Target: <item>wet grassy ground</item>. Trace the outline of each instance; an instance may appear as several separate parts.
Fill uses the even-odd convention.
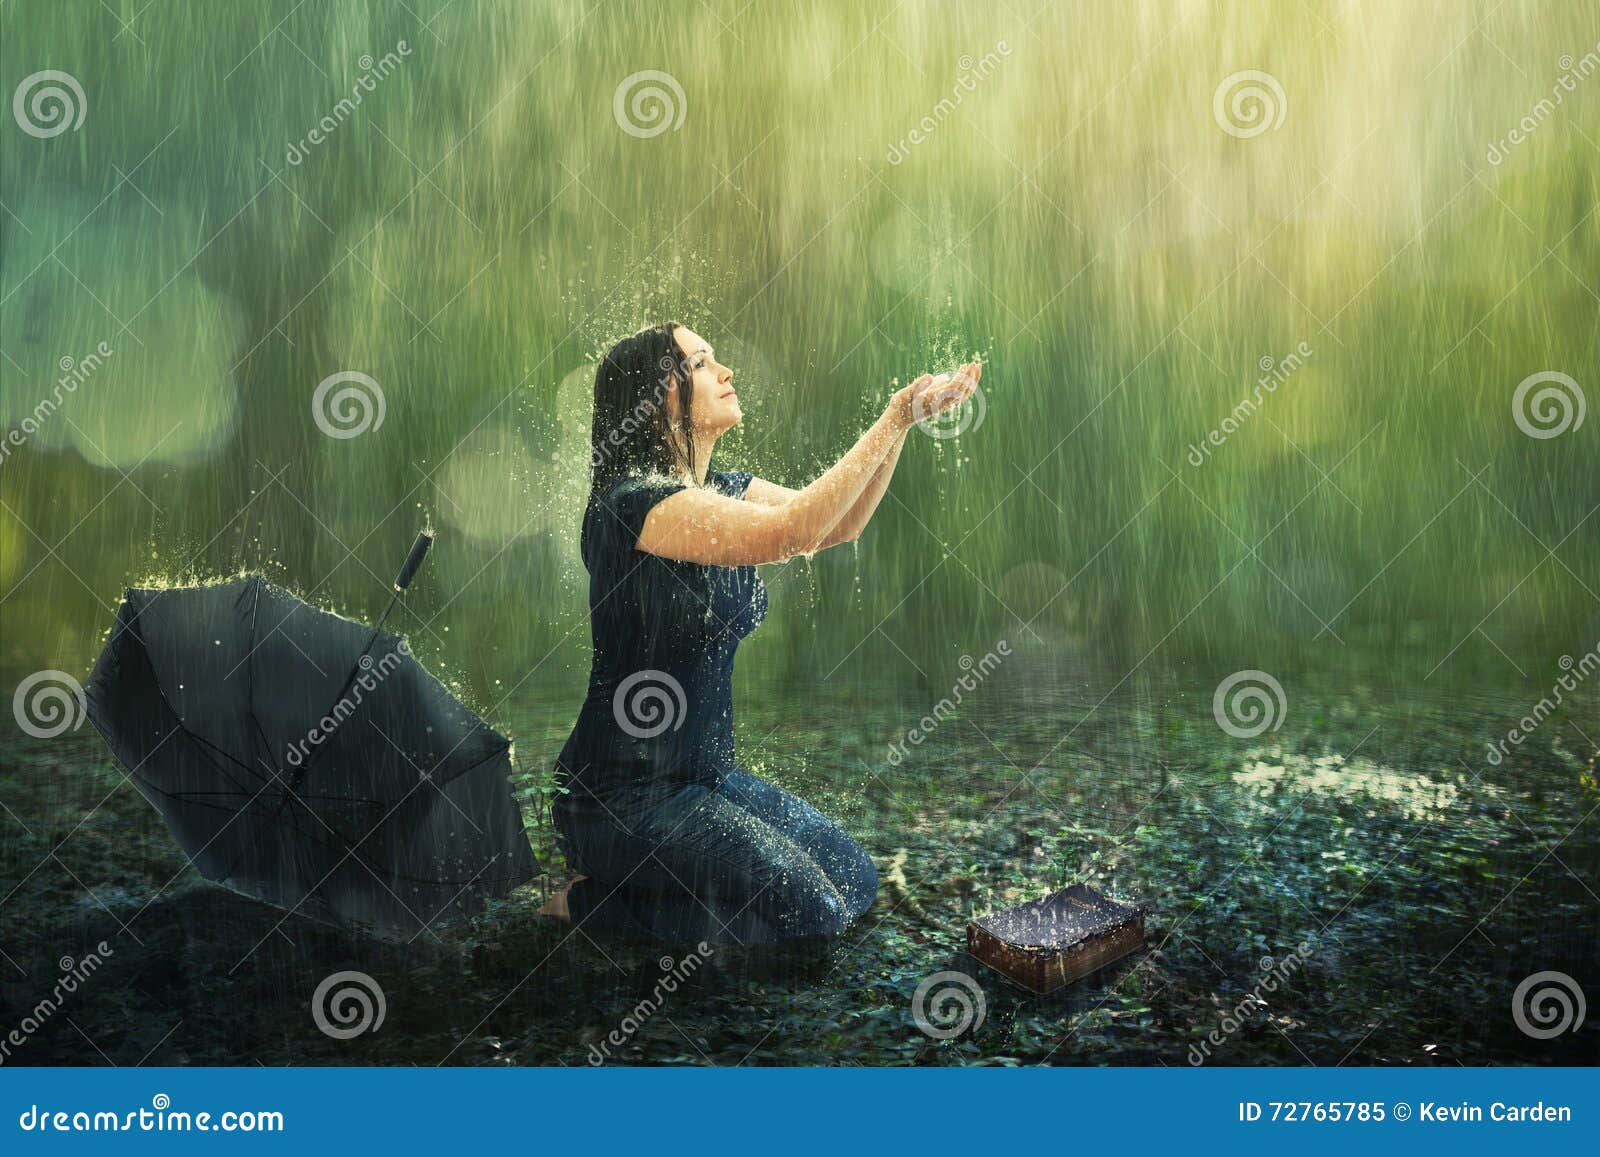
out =
[[[189,872],[156,816],[114,768],[90,729],[50,742],[11,740],[0,785],[2,1028],[16,1026],[58,980],[61,956],[79,960],[103,938],[113,952],[6,1063],[585,1064],[614,1029],[610,1063],[773,1064],[1361,1064],[1593,1063],[1600,1055],[1596,1023],[1548,1041],[1526,1037],[1512,1021],[1512,991],[1526,975],[1546,968],[1596,978],[1600,836],[1592,750],[1594,706],[1553,717],[1497,768],[1482,753],[1531,706],[1502,694],[1431,688],[1426,695],[1329,677],[1284,676],[1288,706],[1281,728],[1252,740],[1225,735],[1211,715],[1215,678],[1186,672],[1117,677],[1021,654],[991,676],[898,767],[886,761],[886,748],[934,704],[835,682],[741,693],[741,741],[751,769],[799,792],[839,819],[875,855],[886,878],[877,906],[837,943],[764,956],[722,947],[650,1017],[628,1018],[682,953],[602,941],[533,916],[539,889],[524,889],[475,923],[406,945],[380,945],[292,918],[206,885]],[[1147,949],[1046,999],[1019,992],[962,955],[966,920],[1079,880],[1149,908]],[[538,788],[574,707],[565,696],[514,702],[501,725],[516,735],[532,838],[548,859]],[[340,1042],[316,1030],[309,1006],[319,980],[345,968],[369,972],[385,990],[386,1018],[378,1031]],[[919,983],[941,969],[968,972],[983,990],[984,1022],[947,1041],[920,1031],[911,1006]]]
[[[961,439],[913,438],[861,549],[774,569],[772,615],[740,656],[740,737],[752,767],[837,815],[897,882],[850,935],[807,962],[722,953],[613,1051],[624,1062],[1184,1063],[1202,1041],[1216,1063],[1593,1061],[1600,1010],[1580,1033],[1536,1041],[1512,1023],[1511,992],[1539,969],[1597,984],[1596,683],[1494,768],[1483,755],[1553,685],[1556,656],[1595,648],[1600,554],[1595,378],[1599,84],[1560,86],[1596,39],[1592,11],[1574,3],[1409,5],[1164,3],[907,5],[414,0],[343,4],[56,0],[0,6],[0,72],[18,98],[50,68],[82,84],[86,119],[61,135],[0,131],[0,431],[34,426],[0,470],[0,689],[38,671],[88,672],[123,590],[259,571],[321,605],[372,621],[419,527],[441,536],[401,615],[421,656],[516,737],[531,834],[548,858],[540,792],[586,675],[586,578],[578,553],[596,355],[626,332],[669,317],[694,325],[736,371],[746,418],[718,448],[718,462],[799,486],[831,464],[907,376],[985,355],[984,409]],[[400,947],[357,941],[204,886],[89,729],[46,743],[26,738],[0,713],[0,1059],[12,1062],[583,1063],[660,979],[660,952],[600,943],[535,919],[532,888],[477,923]],[[1081,879],[1150,908],[1148,950],[1049,999],[1025,998],[959,956],[966,919]],[[896,767],[885,753],[961,677],[951,649],[1025,624],[1113,641],[1131,653],[1077,670],[1019,652]],[[1270,667],[1288,691],[1280,729],[1239,741],[1211,719],[1217,682],[1243,665]],[[375,976],[388,1003],[381,1029],[343,1042],[316,1030],[309,1007],[319,981],[349,968]],[[914,1023],[913,992],[941,969],[974,974],[987,1012],[976,1032],[938,1042]],[[615,103],[653,69],[670,69],[682,123],[642,137]],[[1277,87],[1281,127],[1241,137],[1217,101],[1259,66]],[[19,1045],[7,1037],[102,938],[112,955]],[[316,409],[319,386],[357,372],[372,383],[361,431]],[[1506,158],[1484,153],[1552,92],[1560,106]],[[941,127],[904,158],[887,151],[935,112]],[[1246,1001],[1302,941],[1287,983]],[[1577,382],[1562,408],[1527,384]],[[337,112],[338,130],[309,150],[297,143]],[[1483,665],[1477,691],[1442,683]],[[1329,659],[1386,676],[1327,675]]]

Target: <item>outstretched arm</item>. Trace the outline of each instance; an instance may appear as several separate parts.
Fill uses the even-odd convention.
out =
[[[888,488],[908,432],[903,430],[884,458],[876,467],[867,485],[856,501],[819,543],[819,549],[857,540],[873,516]],[[798,492],[756,477],[746,492],[747,500],[770,505],[782,505],[792,500]],[[967,388],[960,400],[965,400],[981,379],[982,364],[973,363],[962,367],[960,372],[969,379]],[[932,381],[930,375],[912,385],[914,399],[918,388]],[[914,416],[925,416],[917,413],[922,407],[914,401]]]
[[[862,494],[821,545],[826,547],[857,540],[878,507],[890,483],[907,435],[903,432],[878,467]]]
[[[907,435],[903,430],[876,468],[862,493],[819,544],[818,550],[857,540],[872,517],[886,492],[891,480]],[[761,478],[754,478],[744,494],[747,500],[765,505],[781,506],[792,500],[799,492]]]
[[[638,537],[636,548],[665,557],[704,564],[729,566],[776,562],[819,549],[874,484],[881,467],[898,449],[916,418],[935,415],[962,403],[976,386],[975,373],[966,370],[948,383],[926,376],[896,393],[882,415],[835,464],[781,506],[734,499],[708,489],[692,488],[680,491],[652,506]],[[875,509],[882,487],[869,503]]]

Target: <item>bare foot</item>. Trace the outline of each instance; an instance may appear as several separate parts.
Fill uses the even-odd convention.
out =
[[[537,910],[537,914],[544,916],[551,916],[563,921],[570,921],[571,917],[568,905],[568,894],[572,886],[586,878],[580,874],[571,878],[564,887]]]

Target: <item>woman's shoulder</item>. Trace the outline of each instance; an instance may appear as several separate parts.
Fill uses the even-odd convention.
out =
[[[596,499],[601,500],[620,498],[636,494],[668,494],[685,487],[685,481],[657,472],[630,472],[610,481],[596,492]]]
[[[594,492],[593,506],[626,499],[638,495],[648,495],[658,500],[690,486],[684,479],[660,473],[630,472],[608,482]],[[706,478],[706,486],[735,497],[741,497],[753,479],[752,472],[740,470],[709,471]]]
[[[634,546],[649,510],[662,500],[690,486],[684,479],[659,473],[631,472],[606,483],[592,493],[587,514],[592,529],[630,549]],[[707,487],[731,497],[742,498],[754,475],[746,471],[711,471],[706,478]]]
[[[646,516],[651,508],[663,499],[687,486],[682,480],[659,474],[631,472],[594,489],[587,512],[586,541],[597,537],[597,542],[613,544],[631,551],[634,547]]]

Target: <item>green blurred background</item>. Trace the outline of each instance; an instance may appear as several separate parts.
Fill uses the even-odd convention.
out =
[[[747,419],[718,449],[719,462],[799,486],[846,447],[899,381],[981,354],[986,408],[960,438],[911,437],[892,492],[861,544],[768,571],[774,614],[745,648],[745,671],[948,686],[951,657],[1008,639],[1112,666],[1365,670],[1406,682],[1475,678],[1549,686],[1559,657],[1600,643],[1599,417],[1549,439],[1526,436],[1513,418],[1517,384],[1541,370],[1569,373],[1598,405],[1600,80],[1587,74],[1496,164],[1488,152],[1596,48],[1600,30],[1585,5],[1256,3],[614,3],[8,0],[0,64],[5,96],[43,69],[68,72],[83,90],[83,124],[48,137],[0,123],[0,427],[13,428],[103,341],[112,351],[0,467],[0,663],[86,674],[126,584],[189,582],[258,569],[316,602],[371,617],[419,525],[441,535],[402,621],[422,657],[486,709],[531,684],[577,698],[587,669],[586,579],[576,554],[594,354],[635,327],[672,317],[704,333],[737,374]],[[322,433],[312,403],[318,384],[339,372],[367,374],[383,393],[383,422],[352,438]],[[1192,453],[1290,352],[1312,351],[1209,456]],[[1219,84],[1244,69],[1271,74],[1263,106],[1216,104]],[[624,85],[646,69],[670,74],[665,111]]]

